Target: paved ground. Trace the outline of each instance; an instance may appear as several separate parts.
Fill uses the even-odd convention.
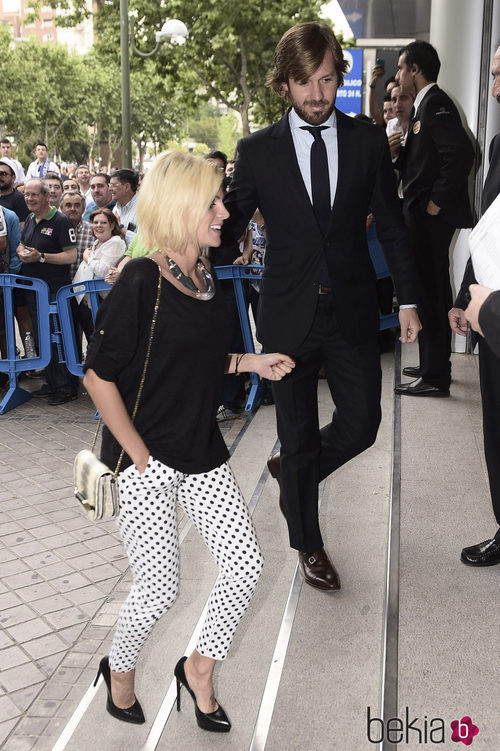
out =
[[[0,747],[6,751],[50,751],[94,677],[99,657],[107,653],[119,607],[130,587],[126,563],[111,522],[92,524],[82,514],[72,496],[72,462],[76,451],[92,442],[94,409],[86,396],[56,409],[35,399],[0,417],[0,666]],[[444,400],[403,399],[398,717],[404,718],[408,706],[411,717],[445,718],[447,748],[452,749],[450,721],[468,715],[481,728],[472,748],[493,751],[499,746],[498,684],[492,658],[500,648],[498,594],[499,566],[475,571],[459,563],[460,547],[484,539],[495,530],[484,465],[476,358],[454,356],[452,398]],[[342,577],[342,590],[331,597],[305,586],[301,590],[266,745],[268,751],[360,751],[374,747],[365,730],[367,706],[379,717],[380,679],[391,446],[393,359],[383,356],[383,421],[375,446],[334,474],[324,485],[321,520],[324,537]],[[222,744],[227,751],[264,748],[250,743],[278,637],[295,561],[277,505],[277,484],[265,475],[265,461],[276,440],[272,407],[260,410],[238,443],[242,420],[222,425],[227,443],[237,446],[231,461],[247,501],[256,503],[254,517],[266,562],[262,580],[223,669],[217,671],[217,684],[234,724],[230,737],[217,739],[198,730],[185,697],[182,712],[170,714],[157,750],[204,751]],[[172,670],[197,622],[215,576],[213,564],[198,535],[187,527],[182,549],[182,588],[174,618],[163,618],[142,652],[137,686],[147,714],[147,725],[133,728],[110,720],[105,710],[105,692],[101,686],[70,740],[66,751],[139,751],[171,682]],[[331,404],[323,382],[318,390],[321,424],[329,419]],[[404,748],[415,751],[423,746],[414,730]],[[416,347],[405,348],[405,365],[416,362]]]
[[[72,493],[72,465],[76,452],[90,446],[95,426],[93,405],[85,393],[76,401],[57,407],[49,407],[45,399],[33,399],[0,417],[0,505],[2,520],[0,531],[0,746],[7,751],[28,751],[33,748],[50,749],[54,740],[90,683],[94,670],[87,667],[95,654],[103,652],[102,645],[110,638],[120,606],[130,587],[125,556],[116,534],[114,521],[96,524],[89,521],[78,507]],[[241,419],[223,424],[223,431],[229,442],[241,426]],[[27,381],[27,390],[36,389],[41,381]]]

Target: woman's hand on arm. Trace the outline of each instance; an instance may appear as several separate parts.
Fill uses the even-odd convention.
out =
[[[228,366],[226,372],[231,374],[246,372],[254,372],[266,379],[276,381],[280,380],[286,375],[291,372],[295,365],[294,360],[287,355],[279,353],[262,354],[248,353],[241,355],[232,353],[228,357]]]
[[[131,420],[119,391],[115,383],[101,379],[94,370],[88,369],[84,377],[84,385],[91,397],[105,424],[132,460],[140,473],[144,472],[151,453],[135,428]]]

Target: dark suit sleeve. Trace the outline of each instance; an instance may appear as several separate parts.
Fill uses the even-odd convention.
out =
[[[489,154],[489,167],[483,190],[481,209],[482,215],[488,208],[500,192],[500,139],[498,135],[491,140]],[[469,287],[472,284],[477,283],[475,276],[471,258],[469,258],[464,272],[464,276],[454,306],[465,310],[470,300]]]
[[[500,192],[500,134],[497,134],[492,140],[490,144],[489,155],[489,164],[488,173],[484,185],[481,206],[481,213],[485,212]]]
[[[456,108],[448,97],[436,96],[430,99],[425,108],[425,119],[422,126],[427,128],[441,160],[441,166],[438,179],[435,180],[430,193],[430,199],[438,206],[445,209],[452,205],[455,199],[457,191],[467,178],[473,163],[474,155],[472,144],[465,130],[462,125]]]
[[[371,203],[372,209],[376,220],[377,234],[380,243],[395,286],[397,296],[399,304],[417,304],[420,292],[415,264],[414,254],[408,231],[405,225],[397,193],[397,186],[386,135],[382,133],[376,181]]]
[[[245,231],[252,216],[259,205],[253,170],[246,152],[243,139],[238,143],[237,152],[237,158],[230,188],[224,199],[225,205],[230,214],[229,218],[223,224],[221,244],[219,248],[211,248],[211,260],[214,265],[225,265],[232,264],[239,255],[238,241]]]
[[[469,285],[477,283],[475,276],[471,258],[469,257],[465,268],[462,282],[453,307],[457,307],[465,311],[470,301]]]
[[[481,307],[479,314],[479,323],[488,344],[496,355],[500,358],[500,291],[495,291],[487,298]]]

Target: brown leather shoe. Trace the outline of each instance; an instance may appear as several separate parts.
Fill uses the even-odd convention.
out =
[[[272,457],[267,461],[267,465],[270,473],[273,478],[277,480],[279,487],[280,485],[279,506],[281,511],[286,520],[286,514],[285,512],[283,499],[281,491],[280,476],[280,454],[278,453]]]
[[[336,570],[323,547],[313,553],[298,552],[300,566],[306,583],[318,589],[331,591],[341,589],[340,579]]]

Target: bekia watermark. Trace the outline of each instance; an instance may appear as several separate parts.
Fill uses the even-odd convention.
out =
[[[474,724],[469,716],[464,716],[459,720],[454,720],[448,725],[443,718],[437,717],[430,718],[426,715],[419,717],[411,717],[409,707],[405,707],[404,718],[392,717],[385,720],[372,715],[371,707],[367,707],[366,731],[368,740],[374,744],[379,744],[385,741],[395,744],[411,743],[426,744],[444,744],[449,732],[446,728],[451,728],[451,741],[460,742],[467,746],[472,744],[475,736],[479,733],[479,728]]]

